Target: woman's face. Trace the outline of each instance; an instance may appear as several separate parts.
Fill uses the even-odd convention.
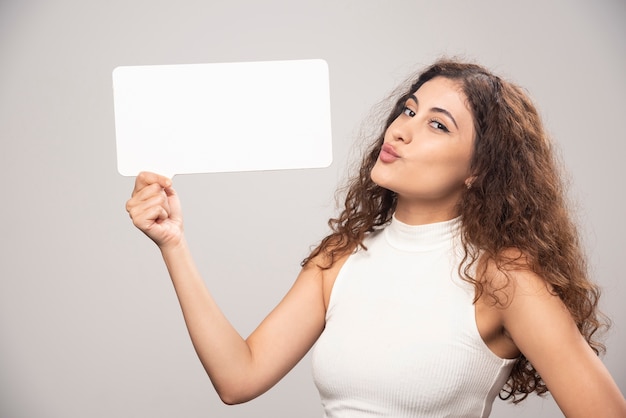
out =
[[[437,77],[422,85],[406,102],[404,110],[389,127],[385,133],[383,146],[378,159],[371,172],[371,179],[380,186],[396,192],[398,196],[398,209],[403,205],[410,204],[417,208],[435,211],[443,210],[454,211],[463,191],[470,179],[470,162],[475,134],[472,114],[466,104],[465,96],[457,82],[441,77]]]

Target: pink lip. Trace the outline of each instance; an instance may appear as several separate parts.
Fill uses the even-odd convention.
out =
[[[391,145],[387,143],[385,143],[382,147],[379,157],[380,160],[385,163],[390,163],[395,161],[401,157],[395,152],[395,148]]]

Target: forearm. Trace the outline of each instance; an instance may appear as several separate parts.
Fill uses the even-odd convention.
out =
[[[186,243],[183,238],[179,245],[161,250],[178,298],[189,334],[198,356],[222,400],[227,403],[241,402],[241,391],[246,391],[246,383],[250,382],[252,363],[252,356],[249,346],[229,322],[223,314],[207,289],[196,267]]]

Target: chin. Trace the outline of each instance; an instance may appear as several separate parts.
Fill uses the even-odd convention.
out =
[[[384,172],[381,173],[380,166],[379,168],[377,163],[373,168],[370,173],[370,177],[371,181],[380,187],[387,189],[391,191],[394,191],[392,187],[393,185],[393,181],[389,176],[385,176]]]
[[[378,161],[374,166],[370,172],[370,178],[373,182],[382,187],[385,187],[380,183],[383,182],[384,184],[384,177],[381,172]]]

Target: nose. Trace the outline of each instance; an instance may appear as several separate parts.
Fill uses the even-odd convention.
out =
[[[413,139],[413,135],[410,124],[411,119],[407,120],[401,120],[404,118],[398,118],[392,122],[388,129],[388,133],[390,134],[392,140],[396,141],[400,141],[406,144],[410,143]]]

